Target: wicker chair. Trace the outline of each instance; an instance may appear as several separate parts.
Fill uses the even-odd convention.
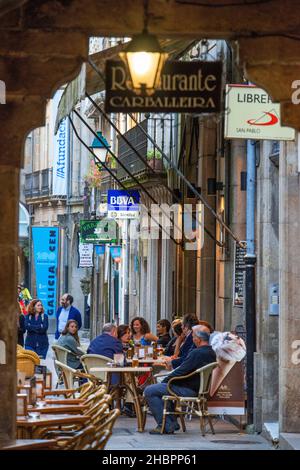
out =
[[[91,368],[100,367],[106,367],[107,363],[112,361],[112,359],[101,355],[91,354],[84,354],[86,355],[82,355],[80,359],[86,372],[86,373],[90,373]],[[107,373],[103,372],[97,372],[96,374],[97,378],[101,379],[102,381],[106,383],[107,381]],[[93,374],[95,375],[94,371]]]
[[[185,376],[171,378],[168,383],[168,391],[170,395],[166,395],[162,397],[164,403],[162,427],[161,433],[164,432],[166,421],[166,416],[171,414],[180,416],[182,424],[183,431],[185,431],[185,425],[182,418],[188,413],[200,417],[200,429],[204,437],[205,435],[205,427],[204,418],[207,417],[212,433],[215,434],[211,418],[207,409],[207,397],[209,393],[212,374],[213,370],[219,365],[216,361],[203,367]],[[199,375],[199,389],[197,397],[187,397],[177,396],[175,392],[172,389],[172,384],[181,385],[177,383],[195,375]],[[174,407],[174,411],[169,411],[168,406],[169,402],[172,402]],[[186,409],[182,410],[184,406]]]
[[[30,377],[34,375],[34,373],[35,365],[39,365],[40,364],[40,360],[38,355],[33,351],[25,350],[25,349],[17,353],[17,370],[26,374],[26,377]]]
[[[91,424],[89,426],[79,431],[74,432],[74,436],[61,436],[55,437],[56,441],[56,450],[90,450],[92,442],[93,442],[95,434],[95,429]],[[47,437],[51,436],[51,431]]]
[[[101,380],[89,374],[84,373],[78,370],[72,368],[56,360],[55,359],[55,364],[57,368],[61,371],[64,383],[66,389],[73,389],[75,380],[79,381],[81,378],[88,379],[91,381],[93,381],[99,385],[100,385],[101,381]]]

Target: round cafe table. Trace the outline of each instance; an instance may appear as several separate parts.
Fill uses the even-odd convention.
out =
[[[120,373],[122,385],[130,392],[133,398],[135,410],[137,418],[138,432],[144,432],[145,420],[143,414],[141,403],[141,397],[138,392],[136,382],[136,375],[141,374],[148,372],[152,372],[152,367],[95,367],[90,369],[90,373],[95,375],[97,378],[97,373],[101,373],[105,372],[108,374],[116,373]]]

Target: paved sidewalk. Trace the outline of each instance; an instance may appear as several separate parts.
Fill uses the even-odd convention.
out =
[[[117,421],[114,427],[113,433],[106,447],[106,450],[129,450],[133,449],[140,450],[273,450],[272,446],[261,435],[251,435],[240,433],[236,426],[228,422],[221,419],[214,419],[214,426],[216,434],[207,433],[205,437],[200,434],[199,423],[198,419],[187,420],[187,433],[179,431],[172,435],[150,435],[148,431],[156,426],[154,420],[151,416],[147,417],[146,429],[144,433],[136,432],[136,419],[121,416]]]
[[[133,449],[144,450],[271,450],[273,449],[269,442],[259,435],[251,435],[240,433],[238,428],[232,424],[220,418],[213,420],[216,434],[214,436],[209,432],[204,438],[200,433],[199,419],[187,420],[186,426],[187,428],[186,434],[180,431],[172,435],[150,435],[149,430],[154,428],[156,424],[152,416],[148,415],[144,434],[136,431],[136,419],[127,417],[122,415],[118,419],[114,427],[113,433],[106,447],[106,450],[129,450]],[[50,345],[46,360],[44,362],[53,373],[53,387],[55,387],[56,377],[51,346],[55,340],[53,335],[49,335],[49,341]],[[89,344],[89,339],[82,332],[80,340],[82,344]]]

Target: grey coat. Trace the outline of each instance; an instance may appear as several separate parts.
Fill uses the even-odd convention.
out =
[[[57,343],[60,347],[61,346],[70,351],[70,354],[67,355],[67,365],[75,369],[82,368],[82,366],[79,357],[84,354],[81,350],[78,349],[79,345],[74,337],[74,336],[69,333],[65,334],[67,335],[61,335],[58,340]]]

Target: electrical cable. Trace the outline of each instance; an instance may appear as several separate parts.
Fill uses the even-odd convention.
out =
[[[108,147],[107,150],[119,164],[135,182],[139,186],[140,186],[147,195],[154,203],[154,204],[158,205],[158,203],[155,199],[149,192],[142,183],[139,182],[137,178],[133,175],[131,173],[112,151]],[[80,141],[98,161],[98,163],[104,166],[104,167],[110,174],[124,189],[128,191],[128,188],[115,176],[111,170],[108,170],[108,166],[104,163],[99,160],[94,153],[81,138],[80,139],[76,130],[76,133],[72,124],[72,126],[74,131],[77,137]],[[147,213],[152,219],[178,246],[182,244],[176,241],[174,237],[169,234],[153,216],[147,208]],[[101,142],[98,136],[89,125],[89,124],[85,122],[81,115],[74,109],[74,112],[96,138]],[[167,216],[169,216],[163,210],[161,211]],[[176,229],[178,227],[175,225]],[[71,120],[70,115],[69,118]]]

